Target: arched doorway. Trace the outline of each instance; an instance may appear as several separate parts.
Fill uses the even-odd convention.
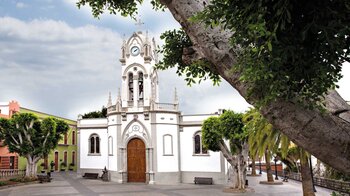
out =
[[[55,163],[54,161],[55,165],[55,171],[59,170],[58,169],[58,161],[59,155],[57,151],[55,153]]]
[[[143,141],[139,138],[135,138],[130,140],[127,146],[127,166],[128,178],[128,182],[146,182],[146,166],[145,145]]]

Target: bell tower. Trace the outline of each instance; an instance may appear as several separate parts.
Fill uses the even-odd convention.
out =
[[[147,31],[145,35],[141,30],[132,34],[132,36],[128,39],[123,41],[122,49],[122,55],[120,59],[122,66],[122,75],[121,98],[121,104],[122,108],[129,108],[135,111],[141,111],[145,107],[149,107],[152,102],[159,102],[158,89],[158,76],[154,66],[158,59],[157,55],[155,50],[156,46],[154,39],[149,40]]]

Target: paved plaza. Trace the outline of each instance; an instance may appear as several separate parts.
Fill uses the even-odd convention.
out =
[[[209,196],[225,196],[234,195],[257,196],[302,196],[302,187],[300,182],[292,181],[286,182],[282,185],[260,185],[258,181],[267,179],[265,175],[258,177],[248,177],[250,187],[254,189],[254,193],[237,194],[239,193],[224,193],[223,189],[229,186],[219,185],[198,185],[190,184],[168,185],[146,185],[142,183],[138,184],[119,184],[115,182],[104,182],[100,180],[90,180],[77,177],[76,173],[68,172],[61,172],[52,174],[53,179],[51,183],[25,185],[2,189],[0,189],[0,196],[8,196],[51,195],[49,196],[59,195],[87,195],[91,196],[104,195],[126,195],[149,196],[182,196],[186,195]],[[320,187],[316,187],[317,191],[316,195],[321,196],[329,196],[332,191]]]

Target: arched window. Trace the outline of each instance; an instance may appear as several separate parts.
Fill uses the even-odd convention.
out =
[[[129,94],[129,101],[132,101],[133,99],[133,73],[129,73],[128,76],[128,80]]]
[[[75,151],[73,151],[72,154],[72,160],[71,162],[74,166],[75,164]]]
[[[202,135],[200,131],[199,131],[195,133],[194,136],[194,154],[208,154],[208,152],[206,148],[204,146],[203,148],[202,139]]]
[[[139,95],[139,100],[143,100],[143,94],[144,96],[143,90],[144,92],[143,87],[143,73],[141,72],[139,72],[138,77],[138,84],[139,92],[138,97]]]
[[[96,134],[92,134],[89,139],[89,154],[99,154],[100,152],[100,139],[98,135]]]
[[[75,131],[72,131],[72,145],[75,145]]]
[[[64,161],[63,161],[67,166],[67,151],[64,151]]]
[[[172,135],[166,134],[167,135],[163,135],[163,155],[168,156],[172,156],[173,154],[173,146]]]
[[[108,139],[108,151],[109,155],[113,155],[113,138],[110,136]]]

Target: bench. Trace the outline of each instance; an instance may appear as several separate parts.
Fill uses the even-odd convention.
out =
[[[82,175],[83,178],[92,179],[97,179],[98,177],[98,173],[84,173],[83,177]]]
[[[213,184],[213,179],[209,177],[195,177],[194,179],[194,183],[197,184]]]
[[[47,182],[51,182],[52,177],[51,179],[50,175],[37,175],[38,179],[40,183]]]

